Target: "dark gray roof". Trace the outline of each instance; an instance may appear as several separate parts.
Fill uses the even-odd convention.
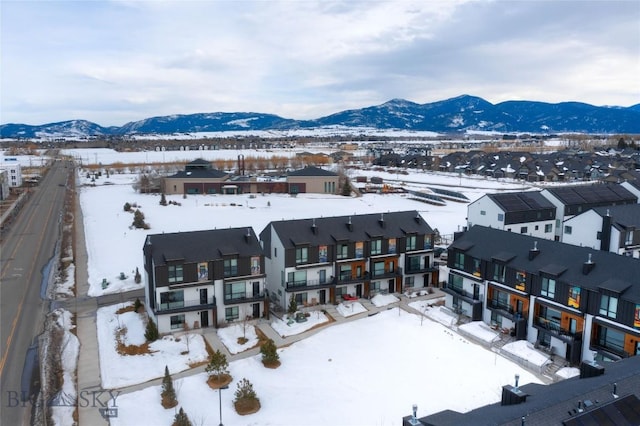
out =
[[[339,176],[335,173],[327,170],[312,166],[308,166],[302,169],[290,172],[288,172],[288,176],[333,176],[331,177]]]
[[[409,234],[429,234],[434,233],[432,229],[417,211],[410,211],[379,213],[349,216],[325,217],[307,219],[276,221],[270,223],[260,234],[261,239],[265,245],[265,252],[269,254],[270,243],[270,228],[273,228],[281,240],[285,248],[293,248],[297,244],[322,245],[332,245],[342,241],[365,241],[375,238],[396,238],[403,237]]]
[[[545,189],[558,198],[564,205],[578,205],[583,204],[602,205],[626,202],[637,202],[637,197],[622,186],[617,184],[591,184],[587,185],[565,186],[552,187]]]
[[[604,207],[600,207],[592,209],[598,214],[603,217],[607,215],[610,215],[612,219],[612,223],[621,228],[624,229],[632,227],[640,228],[640,204],[626,204],[628,205],[623,205]]]
[[[541,195],[541,191],[533,191],[529,192],[518,192],[510,193],[488,194],[488,197],[501,207],[506,212],[529,211],[544,209],[555,209],[555,206],[547,199]]]
[[[224,177],[228,175],[227,173],[216,169],[195,169],[189,170],[180,171],[173,175],[168,178],[194,179],[201,179],[212,178],[219,179]]]
[[[160,265],[173,260],[179,260],[186,263],[221,260],[225,255],[237,255],[241,257],[262,255],[262,249],[255,233],[252,228],[235,228],[197,231],[147,235],[144,249],[146,253],[150,252],[156,265]]]
[[[595,291],[602,286],[611,287],[611,278],[614,273],[616,280],[615,289],[623,289],[626,282],[629,286],[620,297],[640,304],[640,284],[636,284],[640,275],[640,260],[612,253],[529,236],[477,225],[458,237],[452,245],[453,248],[473,244],[464,254],[489,261],[496,256],[503,258],[505,250],[516,256],[507,261],[507,265],[536,275],[542,271],[554,275],[559,275],[561,281]],[[590,257],[594,266],[587,274],[583,274],[583,267]],[[529,252],[536,242],[538,255],[529,260]]]
[[[604,409],[607,404],[616,400],[612,395],[613,383],[617,383],[617,394],[622,398],[628,395],[640,395],[640,355],[616,362],[603,364],[604,374],[594,377],[584,378],[574,377],[550,385],[530,384],[520,386],[521,390],[528,395],[525,402],[515,405],[492,404],[464,413],[448,410],[433,414],[419,419],[423,425],[446,426],[521,425],[523,415],[526,425],[561,425],[564,420],[577,419],[578,401],[590,401],[593,405],[585,408],[585,413],[595,414],[597,409]],[[576,424],[595,425],[604,423],[572,423]],[[619,423],[620,425],[633,423]]]

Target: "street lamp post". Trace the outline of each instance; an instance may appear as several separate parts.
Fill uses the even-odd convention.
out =
[[[228,389],[228,385],[224,385],[226,386],[223,386],[218,389],[219,397],[219,415],[220,421],[219,426],[223,426],[222,419],[221,397],[221,391],[224,389]]]

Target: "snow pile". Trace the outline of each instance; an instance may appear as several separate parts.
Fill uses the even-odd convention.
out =
[[[329,319],[324,312],[318,310],[311,313],[309,317],[306,317],[306,321],[301,322],[297,322],[293,319],[287,319],[285,316],[284,320],[276,319],[271,323],[271,327],[280,335],[284,337],[299,334],[323,323],[327,323]]]
[[[339,313],[344,317],[347,317],[368,311],[361,303],[357,302],[349,302],[347,303],[340,303],[336,308]]]
[[[221,341],[231,354],[236,354],[252,348],[258,344],[258,338],[254,325],[234,324],[226,327],[217,329],[216,332]],[[242,344],[238,342],[238,338],[243,338],[247,341]]]
[[[399,300],[397,297],[392,294],[378,294],[372,298],[371,301],[376,307],[381,307],[398,302]]]
[[[481,321],[473,321],[466,324],[463,324],[458,327],[460,330],[465,332],[487,343],[491,343],[500,339],[499,333],[490,328],[488,325]]]
[[[73,425],[73,413],[75,409],[73,402],[77,400],[76,377],[76,371],[80,348],[80,344],[76,335],[70,331],[76,327],[73,324],[71,312],[63,309],[58,309],[52,313],[57,316],[57,324],[64,332],[61,349],[61,358],[63,382],[61,391],[54,400],[58,402],[58,404],[51,403],[51,415],[55,425]]]
[[[506,344],[502,348],[502,350],[512,354],[519,358],[527,360],[531,364],[541,367],[550,361],[550,357],[536,350],[531,343],[525,340],[520,340]]]

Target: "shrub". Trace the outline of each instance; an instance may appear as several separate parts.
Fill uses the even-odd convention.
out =
[[[294,315],[297,310],[297,304],[296,302],[293,294],[291,294],[288,310],[289,315]]]
[[[165,373],[163,379],[161,396],[161,400],[162,406],[166,409],[175,407],[178,403],[173,385],[172,379],[169,373],[168,366],[165,366]]]
[[[262,360],[263,364],[268,365],[276,365],[279,361],[279,356],[277,352],[277,348],[274,341],[272,339],[268,339],[260,348],[260,352],[262,355]]]
[[[234,406],[239,415],[243,415],[257,412],[260,408],[260,402],[255,391],[254,392],[253,386],[249,380],[244,377],[237,385],[237,389],[234,395],[235,395]]]
[[[162,192],[161,197],[159,204],[163,206],[167,206],[167,202],[166,197],[164,193],[163,194]]]
[[[138,209],[136,209],[134,213],[134,218],[132,224],[134,227],[139,229],[141,228],[145,229],[149,229],[144,227],[148,226],[147,225],[144,220],[144,214]]]
[[[222,375],[229,374],[228,367],[228,362],[225,355],[220,350],[216,350],[215,352],[210,355],[209,362],[205,369],[205,370],[209,376],[213,376],[216,380],[220,380]]]
[[[152,319],[149,319],[145,330],[145,339],[150,342],[152,342],[158,339],[159,335],[159,333],[156,325]]]
[[[125,203],[123,208],[125,212],[127,212],[131,211],[131,204],[128,202]]]
[[[173,421],[172,426],[191,426],[193,425],[187,415],[184,411],[182,407],[181,406],[179,410],[176,414]]]
[[[139,272],[138,267],[136,267],[135,277],[134,280],[136,281],[134,282],[139,284],[141,281],[141,274]],[[136,301],[139,302],[139,300]]]
[[[138,313],[142,305],[142,304],[139,299],[140,298],[136,298],[135,302],[134,303],[134,310],[137,314]]]

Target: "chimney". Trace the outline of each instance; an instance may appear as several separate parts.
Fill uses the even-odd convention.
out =
[[[348,221],[347,225],[347,229],[348,227],[349,231],[350,231],[354,230],[352,228],[352,219],[350,215]]]
[[[595,267],[595,263],[592,260],[592,255],[593,254],[589,253],[587,263],[586,261],[583,265],[583,274],[586,275],[590,273],[594,268]]]
[[[537,241],[534,241],[534,247],[529,251],[529,255],[528,257],[530,261],[534,259],[540,252],[538,248],[537,247]]]
[[[415,222],[419,224],[421,220],[421,218],[420,214],[416,212],[416,216],[414,218]]]
[[[250,228],[247,228],[247,231],[245,235],[245,240],[248,244],[250,242],[251,232]]]
[[[380,226],[384,228],[385,226],[384,217],[384,213],[381,213],[380,216],[379,222]]]
[[[314,235],[315,234],[317,233],[317,227],[315,222],[315,218],[313,218],[312,220],[312,224],[311,228]]]

